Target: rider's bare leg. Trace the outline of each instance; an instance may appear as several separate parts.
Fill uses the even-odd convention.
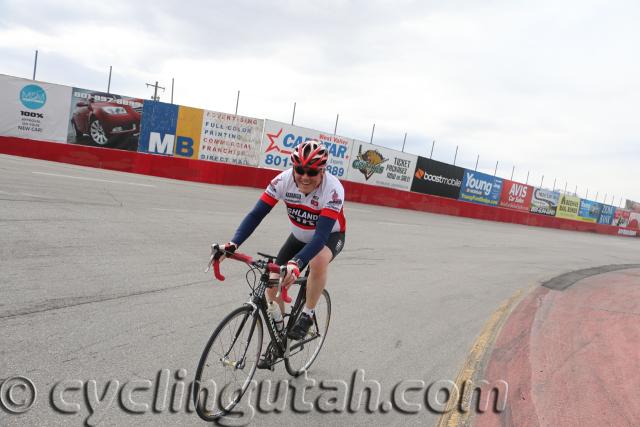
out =
[[[326,284],[328,266],[332,259],[333,255],[330,249],[325,246],[309,263],[310,269],[310,273],[307,280],[306,293],[306,304],[309,309],[314,309]],[[277,287],[266,289],[267,299],[278,303],[282,313],[286,313],[284,303],[281,298],[276,299]],[[279,273],[270,273],[270,279],[279,279]]]
[[[333,255],[330,249],[326,246],[309,262],[310,269],[310,273],[307,280],[306,299],[305,305],[310,309],[314,309],[326,284],[328,266],[332,259]]]

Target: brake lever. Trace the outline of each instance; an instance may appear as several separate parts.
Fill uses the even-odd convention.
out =
[[[214,261],[214,255],[212,254],[209,261],[207,265],[207,267],[204,271],[204,273],[208,273],[210,271]]]
[[[216,259],[216,255],[220,250],[220,245],[215,243],[211,247],[211,256],[205,271],[207,274],[210,270],[213,265],[214,275],[218,280],[223,281],[226,279],[220,272],[220,259]]]
[[[276,299],[282,297],[282,300],[287,303],[291,303],[292,299],[288,295],[287,287],[286,289],[282,284],[283,280],[286,275],[286,266],[281,266],[280,269],[280,279],[278,285],[278,290],[276,295]]]

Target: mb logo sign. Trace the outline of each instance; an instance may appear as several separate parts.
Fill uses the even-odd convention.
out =
[[[184,136],[169,134],[170,133],[163,134],[159,132],[150,132],[149,135],[148,152],[150,153],[193,158],[194,154],[194,141],[192,138]]]
[[[144,101],[138,151],[147,153],[188,158],[194,159],[198,156],[202,123],[202,110],[158,102]]]

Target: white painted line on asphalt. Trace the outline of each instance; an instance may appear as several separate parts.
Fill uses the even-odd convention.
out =
[[[132,185],[136,186],[149,187],[156,187],[155,185],[138,183],[109,180],[93,178],[75,176],[59,174],[50,173],[33,171],[31,173],[35,174],[51,176],[67,178],[83,180],[90,181],[111,183],[118,184]]]
[[[399,223],[391,222],[387,222],[379,221],[378,224],[384,225],[401,226],[406,226],[409,224]]]
[[[226,212],[218,211],[196,210],[178,209],[172,208],[150,208],[153,210],[159,211],[176,212],[181,213],[179,212],[196,213],[203,213],[215,215],[235,215],[239,214],[236,212]]]
[[[346,205],[347,210],[350,212],[350,211],[361,212],[369,213],[372,211],[365,209],[355,208],[348,205]]]

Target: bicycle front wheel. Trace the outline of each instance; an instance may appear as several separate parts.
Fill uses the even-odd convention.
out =
[[[317,357],[325,341],[330,321],[331,313],[331,302],[329,294],[325,288],[322,293],[315,308],[314,322],[306,336],[302,339],[297,341],[291,339],[287,339],[287,353],[285,353],[285,367],[289,374],[294,376],[298,376],[309,369]],[[298,318],[289,320],[294,325]],[[304,306],[304,297],[300,306]],[[298,317],[302,311],[300,310]]]
[[[235,310],[225,317],[213,333],[206,346],[199,362],[194,383],[193,397],[196,411],[200,417],[206,421],[213,421],[229,413],[239,402],[249,386],[254,375],[261,352],[263,337],[263,329],[262,320],[259,314],[252,315],[253,310],[251,306],[245,305]]]

